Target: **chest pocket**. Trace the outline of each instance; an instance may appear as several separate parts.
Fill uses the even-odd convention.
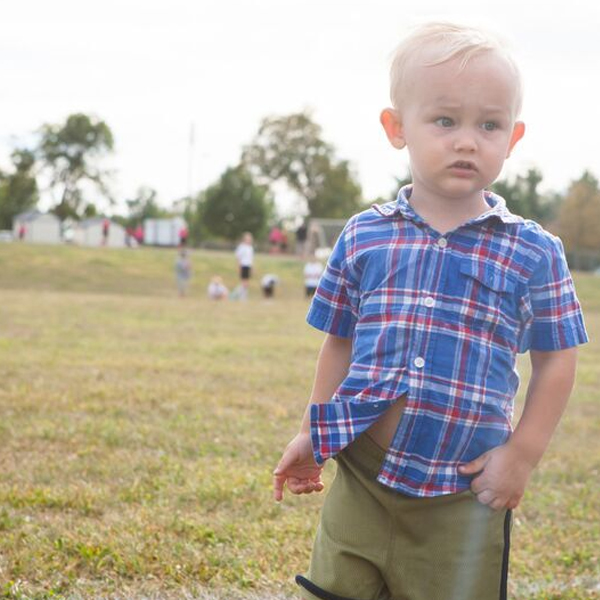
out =
[[[500,326],[515,328],[518,315],[518,306],[515,293],[518,282],[498,266],[492,263],[484,263],[480,261],[462,260],[459,268],[460,276],[460,285],[464,302],[461,312],[465,325],[476,330],[484,330],[492,333]]]

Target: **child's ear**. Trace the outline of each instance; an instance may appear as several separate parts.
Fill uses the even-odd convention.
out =
[[[394,148],[399,149],[403,149],[406,145],[400,112],[390,108],[386,108],[381,112],[380,121],[384,129],[388,139]]]
[[[522,121],[517,121],[514,126],[506,156],[507,158],[511,155],[512,150],[519,140],[524,136],[525,132],[525,125]]]

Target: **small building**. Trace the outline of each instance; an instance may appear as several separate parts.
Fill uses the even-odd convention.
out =
[[[180,217],[172,217],[174,218],[154,219],[144,219],[144,245],[171,246],[178,246],[181,241],[182,232],[187,231],[187,226],[185,220]]]
[[[37,210],[17,214],[13,220],[13,239],[31,243],[48,244],[57,244],[61,243],[61,224],[59,218],[50,213],[43,213]]]
[[[80,221],[74,228],[73,241],[77,244],[96,247],[103,246],[114,248],[122,248],[126,246],[126,231],[121,225],[104,217],[94,217]]]

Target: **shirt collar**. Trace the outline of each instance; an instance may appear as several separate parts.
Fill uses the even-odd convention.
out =
[[[401,188],[398,193],[396,201],[390,202],[383,205],[374,205],[375,210],[384,216],[389,217],[400,215],[406,219],[422,223],[425,221],[414,210],[410,204],[409,199],[412,192],[412,185],[409,184]],[[484,194],[484,198],[489,205],[490,209],[467,222],[470,224],[475,223],[480,223],[494,217],[498,218],[504,223],[511,223],[520,222],[522,219],[508,210],[504,198],[485,189]]]

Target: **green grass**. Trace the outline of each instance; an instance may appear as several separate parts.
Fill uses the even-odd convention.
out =
[[[321,335],[303,323],[307,305],[302,296],[302,264],[293,258],[258,256],[257,275],[276,272],[283,280],[274,302],[260,299],[255,278],[248,303],[210,303],[203,294],[210,275],[220,273],[231,288],[236,282],[235,260],[227,253],[192,252],[194,279],[190,298],[176,298],[173,276],[174,251],[145,249],[124,251],[17,245],[0,245],[0,598],[119,598],[248,597],[294,597],[293,575],[306,567],[322,496],[287,497],[281,506],[271,501],[271,472],[283,448],[297,428],[310,388]],[[592,342],[581,349],[578,382],[569,409],[516,514],[511,568],[513,599],[592,599],[600,594],[600,390],[600,349],[595,340],[600,329],[600,278],[582,275],[576,278]],[[523,359],[521,403],[529,368]],[[334,468],[328,464],[325,477],[330,481]]]
[[[174,273],[174,264],[177,254],[174,249],[121,249],[85,248],[73,246],[40,246],[25,244],[0,244],[0,289],[26,290],[38,292],[47,291],[149,296],[171,298],[175,290]],[[192,250],[193,282],[191,289],[191,297],[204,297],[209,280],[214,275],[222,275],[226,285],[231,289],[238,283],[236,261],[232,253],[222,252],[201,252]],[[261,255],[257,258],[256,274],[251,288],[257,292],[259,277],[273,271],[282,279],[278,294],[282,298],[290,297],[301,298],[302,290],[302,263],[292,256],[279,256]]]

